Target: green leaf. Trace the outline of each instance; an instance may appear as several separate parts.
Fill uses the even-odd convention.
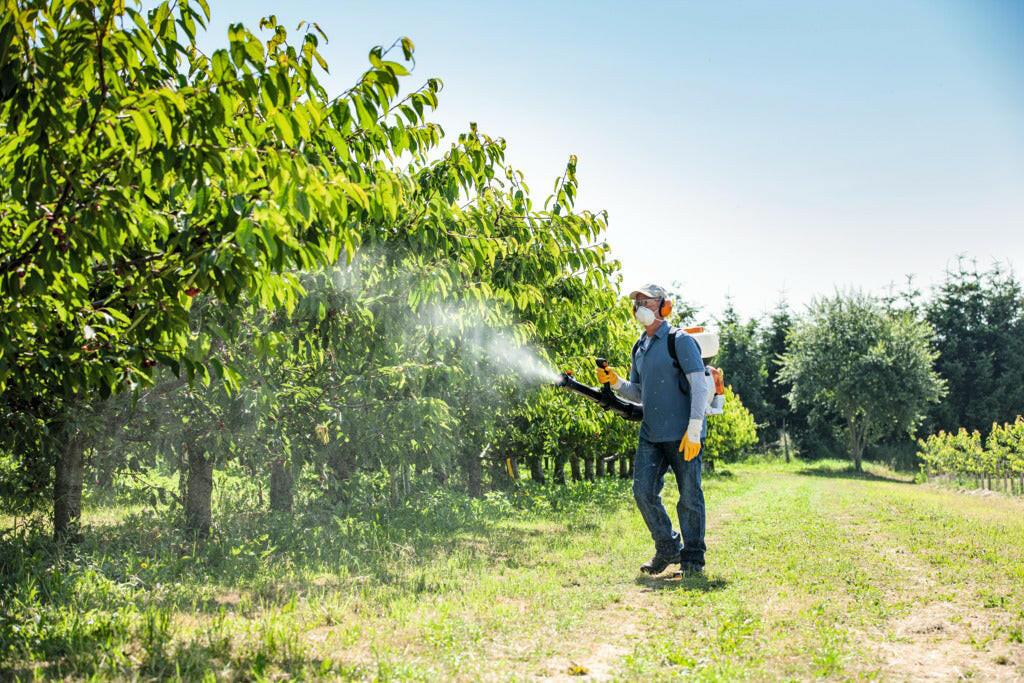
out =
[[[401,41],[401,45],[404,57],[407,61],[412,59],[415,48],[413,41],[408,37],[402,37]]]
[[[156,101],[154,109],[165,139],[170,144],[173,140],[173,127],[162,102]]]
[[[382,63],[388,70],[396,76],[407,76],[410,72],[406,67],[399,63],[391,61],[386,61]]]
[[[374,68],[378,69],[382,69],[384,68],[382,60],[382,49],[379,45],[370,50],[368,57],[369,61]]]
[[[261,67],[265,66],[265,57],[263,45],[261,41],[250,34],[247,38],[245,44],[246,53],[250,61],[254,66]]]
[[[369,198],[364,189],[357,184],[347,181],[339,181],[338,186],[353,200],[365,210],[369,211]]]
[[[212,70],[214,80],[220,82],[228,80],[228,76],[234,77],[234,71],[231,65],[230,58],[226,50],[220,49],[213,53],[212,60]]]
[[[238,228],[236,229],[235,236],[237,242],[244,250],[250,244],[253,232],[253,222],[248,218],[242,218],[239,222]]]
[[[130,116],[134,123],[138,134],[138,144],[141,149],[147,149],[153,146],[156,132],[152,120],[140,111],[131,111]]]
[[[286,144],[290,146],[295,144],[295,140],[294,131],[292,127],[292,123],[289,116],[282,112],[277,112],[272,118],[276,129],[280,134]]]

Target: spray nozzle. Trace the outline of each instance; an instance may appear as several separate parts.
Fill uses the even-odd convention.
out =
[[[582,384],[575,379],[571,371],[564,371],[555,385],[575,392],[599,404],[606,410],[614,412],[627,420],[638,421],[642,419],[643,409],[641,405],[629,402],[614,395],[609,384],[605,384],[599,389]],[[604,359],[596,359],[600,363],[608,364]]]

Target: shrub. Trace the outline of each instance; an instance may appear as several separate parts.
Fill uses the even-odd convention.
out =
[[[708,460],[719,459],[728,462],[738,460],[747,449],[757,443],[756,425],[752,414],[742,403],[738,395],[734,393],[731,387],[726,387],[724,413],[709,417],[706,447]]]

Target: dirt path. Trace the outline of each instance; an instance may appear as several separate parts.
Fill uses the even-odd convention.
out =
[[[639,587],[627,590],[623,600],[595,614],[588,627],[576,630],[565,642],[572,644],[573,652],[570,656],[560,655],[549,659],[540,666],[538,678],[542,680],[561,681],[591,680],[596,681],[611,680],[622,659],[632,651],[634,640],[641,634],[643,621],[650,616],[653,606],[649,598],[643,595],[643,591]],[[600,624],[604,628],[595,633],[592,624]]]
[[[678,573],[678,565],[671,565],[662,575],[650,577],[638,574],[623,581],[621,599],[592,615],[585,623],[574,629],[561,640],[571,655],[559,654],[544,661],[538,670],[536,679],[549,681],[604,681],[614,679],[625,657],[633,652],[637,643],[649,625],[665,618],[664,592],[690,585],[703,588],[718,585],[719,581],[713,577],[681,578]],[[719,534],[732,518],[736,499],[730,497],[721,502],[717,508],[709,511],[706,533],[709,541]],[[667,505],[675,523],[674,505]]]
[[[860,539],[866,552],[883,559],[885,564],[900,574],[899,581],[878,581],[889,604],[912,603],[910,611],[890,619],[879,627],[861,634],[862,640],[881,662],[880,672],[884,680],[903,681],[956,681],[970,679],[993,681],[1024,681],[1024,644],[999,642],[990,637],[1007,627],[1007,614],[1002,610],[981,608],[971,586],[950,586],[942,582],[935,568],[920,558],[891,533],[886,533],[884,524],[872,524],[870,519],[853,520],[834,517],[835,523],[842,524]]]
[[[867,488],[876,485],[871,482],[845,482],[784,475],[796,483],[811,483],[825,502],[819,512],[825,522],[841,526],[856,538],[856,546],[864,552],[865,570],[880,564],[893,570],[872,580],[894,616],[875,627],[850,628],[854,647],[876,660],[864,662],[863,672],[875,672],[884,680],[911,681],[947,681],[969,679],[1001,681],[1024,681],[1024,645],[992,634],[1006,633],[1010,617],[1004,610],[982,608],[973,586],[944,586],[937,569],[920,557],[862,509],[853,520],[839,504],[829,505],[838,495],[870,498]],[[609,680],[620,674],[624,658],[633,653],[650,624],[655,624],[665,609],[664,590],[680,582],[667,574],[657,578],[623,580],[621,599],[589,617],[585,622],[559,638],[559,654],[544,661],[535,672],[535,679],[556,681]],[[727,533],[735,508],[744,504],[743,496],[725,498],[709,509],[708,541]]]
[[[624,589],[621,600],[595,613],[583,624],[564,637],[565,648],[571,655],[557,655],[542,663],[537,676],[539,680],[564,681],[592,680],[597,681],[612,680],[625,657],[632,653],[637,643],[650,625],[665,618],[664,591],[681,588],[684,583],[696,584],[707,583],[706,579],[683,579],[673,574],[677,567],[672,565],[666,573],[656,577],[639,577]]]
[[[938,601],[921,606],[907,615],[888,624],[887,637],[877,643],[877,650],[884,662],[883,675],[886,680],[908,680],[955,681],[971,679],[990,681],[1024,681],[1024,655],[1021,648],[1003,644],[992,647],[977,639],[978,634],[992,630],[993,625],[985,615],[969,609],[960,601]]]

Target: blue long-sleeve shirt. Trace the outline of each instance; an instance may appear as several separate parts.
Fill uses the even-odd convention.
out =
[[[676,334],[676,347],[681,371],[677,371],[668,350],[671,329],[667,322],[663,322],[652,337],[644,334],[631,362],[628,381],[624,379],[616,390],[622,398],[643,404],[644,414],[640,432],[640,437],[653,442],[681,440],[690,419],[700,419],[702,423],[701,438],[706,436],[705,413],[709,389],[698,343],[684,331]],[[689,392],[684,394],[684,385]]]

